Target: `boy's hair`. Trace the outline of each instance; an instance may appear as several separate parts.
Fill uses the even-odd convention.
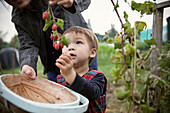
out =
[[[89,41],[90,43],[91,48],[96,48],[96,54],[98,50],[98,40],[95,34],[90,30],[89,29],[77,26],[73,26],[75,27],[72,27],[66,30],[63,34],[64,35],[71,32],[75,32],[77,35],[77,33],[81,33],[85,35]],[[90,65],[94,59],[95,58],[91,58],[89,62]]]

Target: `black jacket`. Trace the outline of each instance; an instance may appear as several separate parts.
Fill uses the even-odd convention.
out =
[[[38,58],[38,54],[40,56],[42,64],[44,65],[44,73],[48,72],[49,71],[59,71],[59,70],[55,65],[56,60],[59,56],[61,54],[61,50],[60,48],[57,52],[52,46],[52,42],[50,39],[51,28],[44,32],[43,31],[44,22],[45,22],[42,18],[42,14],[47,8],[48,4],[48,0],[44,1],[46,2],[41,2],[44,0],[32,0],[31,4],[32,8],[30,9],[26,9],[28,8],[21,9],[13,8],[12,17],[12,21],[15,25],[16,29],[18,33],[18,37],[20,42],[19,56],[21,69],[23,65],[28,65],[32,67],[36,70]],[[56,18],[60,18],[64,20],[64,30],[63,30],[58,29],[61,34],[67,29],[70,27],[75,26],[87,27],[87,25],[81,14],[81,12],[88,8],[89,4],[90,4],[91,0],[76,0],[71,8],[65,8],[61,6],[56,5],[52,7],[53,9],[54,15]]]

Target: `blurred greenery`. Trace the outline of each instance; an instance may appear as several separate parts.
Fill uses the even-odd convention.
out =
[[[106,76],[110,78],[109,76],[111,76],[111,67],[115,64],[112,64],[110,58],[111,60],[112,55],[113,47],[109,46],[105,43],[101,43],[99,44],[98,59],[98,70],[103,72]],[[47,76],[43,74],[43,66],[40,60],[40,57],[38,57],[37,70],[38,76],[40,77],[47,78]],[[3,73],[1,71],[1,74],[12,74],[13,73],[13,69],[6,69],[8,70],[3,70]],[[16,67],[18,68],[15,68],[14,72],[15,74],[19,74],[20,72],[20,67]]]
[[[43,74],[43,66],[40,60],[40,57],[38,57],[37,69],[37,73],[39,77],[46,78],[47,78],[47,76]],[[0,75],[5,74],[11,74],[15,73],[16,74],[20,74],[21,70],[20,67],[16,67],[13,71],[12,67],[11,69],[2,70],[0,73]]]
[[[103,42],[99,42],[99,46],[98,55],[97,54],[98,58],[98,70],[103,72],[105,75],[111,79],[112,78],[111,76],[111,72],[113,66],[114,68],[115,64],[112,63],[111,60],[113,54],[114,46],[110,45],[106,44],[108,43]],[[38,76],[40,77],[47,78],[47,76],[43,74],[43,66],[40,60],[40,57],[38,57],[37,70]],[[144,45],[146,44],[139,41],[137,41],[138,50],[140,47],[140,51],[141,49],[144,50],[148,48],[147,45]],[[6,69],[8,70],[3,70],[3,73],[1,71],[1,74],[12,74],[13,73],[13,69]],[[14,72],[15,74],[19,74],[20,72],[20,67],[16,67],[18,68],[15,68]]]

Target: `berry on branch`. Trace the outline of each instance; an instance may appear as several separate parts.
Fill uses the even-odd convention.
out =
[[[55,38],[56,41],[58,38],[58,36],[56,34],[54,38]]]
[[[48,18],[49,16],[50,15],[46,12],[43,12],[43,18],[44,20]]]
[[[60,48],[62,49],[64,46],[64,44],[60,43]]]
[[[53,34],[52,36],[51,34],[50,39],[53,40],[54,38]]]
[[[53,24],[52,29],[52,31],[55,31],[57,29],[57,25]]]

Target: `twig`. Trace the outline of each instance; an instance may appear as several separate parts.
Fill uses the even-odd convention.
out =
[[[168,84],[158,76],[153,74],[152,75],[151,73],[150,78],[154,78],[161,81],[169,88],[170,88],[170,85]]]
[[[121,36],[121,40],[122,52],[124,60],[124,68],[126,69],[131,81],[131,95],[133,99],[133,79],[128,70],[126,63],[126,59],[124,51],[123,38],[123,33]],[[123,27],[124,29],[123,23],[118,12],[116,8],[115,9],[116,13],[121,23],[122,29],[122,34],[123,32]],[[112,3],[115,8],[115,5],[113,1],[114,0],[111,0]],[[132,104],[132,110],[134,108],[134,104]],[[123,72],[123,71],[122,70],[122,72]]]
[[[13,50],[13,59],[12,70],[13,76],[15,73],[15,44],[16,36],[14,37]]]
[[[123,28],[124,28],[123,23],[118,12],[116,8],[115,9],[116,13],[121,23],[122,27]],[[116,6],[113,1],[114,0],[111,0],[112,3],[114,7]]]
[[[3,70],[0,62],[0,70],[1,74],[3,74]]]

